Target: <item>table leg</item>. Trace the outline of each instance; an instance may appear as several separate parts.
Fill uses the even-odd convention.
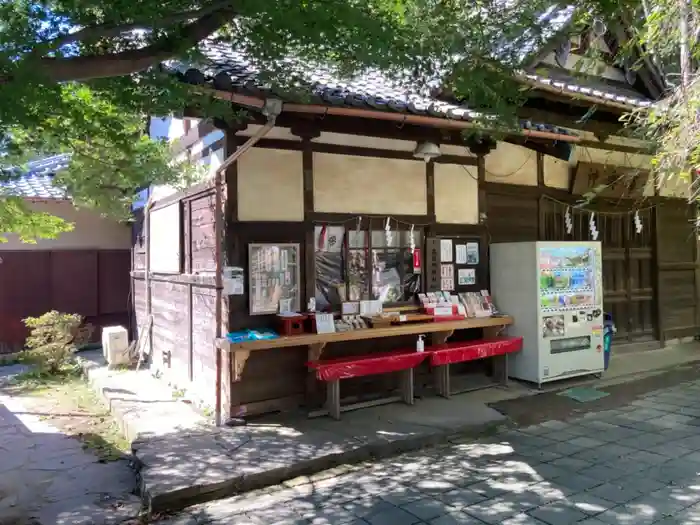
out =
[[[327,383],[327,398],[326,403],[330,416],[337,420],[340,420],[340,395],[339,388],[340,380],[335,380]]]
[[[507,387],[508,381],[508,357],[507,353],[502,355],[494,357],[494,379],[500,384]]]
[[[413,368],[401,371],[401,385],[400,389],[403,402],[409,405],[414,405],[414,372]]]
[[[248,359],[250,355],[250,351],[240,350],[235,350],[230,352],[230,382],[231,380],[230,405],[231,405],[229,415],[232,418],[243,418],[246,414],[245,406],[242,405],[241,394],[241,386],[242,376]]]
[[[316,377],[316,371],[309,369],[307,373],[305,396],[306,404],[307,408],[310,409],[314,408],[314,404],[318,403],[318,387],[319,383]],[[318,344],[313,344],[308,346],[307,353],[307,361],[318,361],[321,357],[326,343],[320,343]]]

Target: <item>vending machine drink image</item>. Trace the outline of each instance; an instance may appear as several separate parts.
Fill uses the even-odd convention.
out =
[[[601,244],[597,242],[526,242],[522,243],[495,243],[490,246],[490,274],[492,297],[499,310],[514,317],[514,324],[509,328],[510,334],[523,336],[523,350],[509,360],[509,376],[542,385],[547,382],[589,374],[600,374],[604,369],[604,319],[602,299],[602,271]]]

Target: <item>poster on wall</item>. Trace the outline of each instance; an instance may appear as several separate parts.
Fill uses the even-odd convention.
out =
[[[479,243],[475,242],[471,243],[466,243],[466,264],[473,265],[479,265]]]
[[[440,287],[442,291],[454,291],[454,279],[452,278],[442,278],[441,281],[441,285]]]
[[[472,285],[476,284],[475,269],[458,269],[458,284],[462,286],[468,285]]]
[[[453,260],[453,244],[451,239],[440,239],[440,262],[447,263],[451,263]]]
[[[277,314],[281,304],[295,312],[300,310],[299,261],[299,244],[249,244],[249,299],[250,315]]]
[[[467,264],[467,244],[459,244],[455,246],[456,255],[455,260],[456,264],[460,265],[463,264]]]

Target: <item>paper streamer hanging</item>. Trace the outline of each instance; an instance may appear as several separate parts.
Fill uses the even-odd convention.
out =
[[[598,238],[599,233],[596,226],[595,217],[595,212],[592,212],[590,216],[589,225],[590,232],[592,240],[596,241]]]
[[[634,218],[635,229],[637,234],[641,234],[643,230],[643,224],[640,216],[638,211],[635,211]]]
[[[565,224],[566,232],[569,236],[572,232],[573,226],[573,224],[570,207],[568,205],[565,212]]]
[[[414,225],[412,224],[411,223],[409,244],[411,253],[415,253],[415,246],[414,229]]]
[[[386,242],[387,246],[391,246],[392,244],[392,235],[390,222],[390,218],[388,216],[387,218],[385,228]]]

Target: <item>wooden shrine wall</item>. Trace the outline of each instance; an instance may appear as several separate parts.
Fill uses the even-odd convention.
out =
[[[657,281],[659,300],[659,320],[662,336],[664,340],[696,336],[700,330],[700,305],[698,301],[700,294],[700,261],[698,257],[698,248],[695,206],[682,201],[669,199],[664,201],[656,210],[657,228],[656,240],[657,244],[658,270]]]

